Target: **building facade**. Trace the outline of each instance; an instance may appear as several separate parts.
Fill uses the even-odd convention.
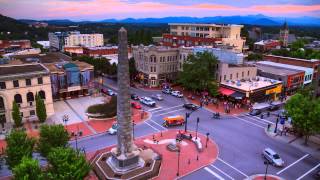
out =
[[[289,30],[287,22],[286,21],[283,25],[282,29],[280,29],[279,38],[279,39],[282,43],[283,46],[286,47],[288,46],[289,40]]]
[[[14,101],[19,105],[22,116],[24,121],[28,119],[32,119],[36,118],[36,110],[35,95],[38,93],[45,103],[47,113],[48,117],[54,113],[51,87],[50,74],[49,70],[41,64],[37,63],[33,64],[29,64],[11,65],[9,64],[0,66],[0,121],[4,123],[4,124],[13,122],[11,113],[12,111],[12,105]]]
[[[64,32],[49,32],[48,35],[50,47],[51,50],[58,51],[62,51],[64,47],[65,40],[64,40],[68,35],[68,33]]]
[[[170,34],[173,35],[172,37],[168,36],[164,36],[163,40],[164,44],[162,45],[170,45],[174,47],[186,46],[209,45],[213,45],[208,43],[220,44],[232,47],[235,51],[242,52],[243,48],[245,44],[245,39],[240,36],[242,25],[228,25],[206,24],[198,24],[176,23],[169,23],[170,29]],[[182,40],[181,37],[187,38]],[[177,38],[178,42],[175,41]]]
[[[79,46],[90,47],[94,47],[103,46],[104,44],[103,34],[81,34],[80,32],[76,31],[72,32],[69,32],[69,34],[68,36],[64,38],[64,43],[66,47]]]
[[[279,47],[280,49],[281,43],[281,42],[277,40],[274,40],[270,39],[268,40],[262,40],[258,42],[254,43],[254,51],[261,52],[266,52]]]
[[[10,53],[21,50],[29,49],[31,48],[31,44],[30,40],[0,40],[0,54]]]
[[[246,80],[254,78],[257,76],[257,69],[255,66],[249,65],[236,65],[224,63],[219,63],[218,65],[218,69],[216,77],[216,80],[219,82],[231,81]]]

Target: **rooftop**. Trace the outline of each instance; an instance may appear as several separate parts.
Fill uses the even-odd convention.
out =
[[[305,72],[301,70],[296,70],[292,69],[282,68],[269,65],[263,64],[257,64],[259,63],[255,64],[258,70],[259,70],[263,72],[267,72],[273,74],[284,76],[293,75],[301,72]]]
[[[38,54],[24,55],[20,55],[10,56],[11,59],[17,59],[23,62],[24,63],[38,62],[41,63],[54,63],[58,62],[71,61],[71,57],[68,56],[64,54],[60,53],[49,53],[45,54]]]
[[[93,66],[85,62],[77,61],[72,61],[72,63],[65,63],[67,62],[62,63],[58,63],[44,64],[49,70],[52,73],[64,73],[65,71],[64,67],[65,65],[67,69],[68,68],[71,66],[74,67],[78,67],[80,71],[89,70],[89,69],[92,70],[95,68]]]
[[[249,91],[255,90],[268,87],[270,86],[274,86],[278,84],[282,84],[282,82],[277,80],[267,78],[258,76],[255,78],[250,80],[242,81],[230,81],[230,80],[222,82],[219,84],[229,87],[233,87],[231,88],[237,89],[248,92]]]
[[[85,47],[85,49],[93,50],[97,50],[112,49],[118,49],[118,46],[103,46],[99,47]]]
[[[291,65],[279,63],[277,63],[269,61],[259,61],[255,64],[258,64],[259,66],[259,64],[272,66],[280,68],[290,69],[297,70],[305,71],[307,73],[313,73],[313,69],[312,68],[308,68],[300,66]]]
[[[210,23],[206,24],[200,23],[168,23],[169,26],[173,25],[177,25],[177,26],[181,25],[190,26],[209,26],[220,27],[224,26],[222,27],[243,27],[243,25],[229,24],[216,24]]]
[[[1,65],[0,68],[0,78],[17,76],[21,76],[25,77],[26,74],[45,74],[49,73],[48,69],[46,69],[43,65],[39,64],[22,64],[18,65]]]
[[[282,58],[295,60],[309,62],[319,62],[320,60],[314,59],[310,59],[312,60],[305,59],[295,58],[282,56],[270,55],[265,55],[265,56]]]

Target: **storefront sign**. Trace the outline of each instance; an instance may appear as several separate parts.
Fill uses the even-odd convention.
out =
[[[266,95],[272,94],[275,93],[276,94],[281,93],[282,89],[282,85],[280,85],[276,86],[276,87],[272,89],[266,90]]]
[[[81,90],[81,87],[79,86],[71,86],[73,87],[69,87],[68,86],[67,91],[71,92],[69,91],[76,91]]]

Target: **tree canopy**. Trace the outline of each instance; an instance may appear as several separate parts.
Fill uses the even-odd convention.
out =
[[[22,125],[22,118],[19,106],[18,105],[15,101],[13,101],[12,110],[12,116],[14,123],[16,127],[21,127]]]
[[[314,134],[320,132],[320,99],[315,99],[314,97],[313,99],[311,95],[305,95],[298,93],[295,94],[295,95],[290,98],[287,102],[285,106],[285,108],[288,114],[292,119],[293,128],[301,135],[305,136],[305,144],[307,144],[308,140],[309,137]]]
[[[82,55],[84,56],[74,57],[73,56],[73,60],[77,60],[85,62],[94,66],[94,73],[97,75],[101,73],[103,73],[109,75],[115,75],[117,72],[117,66],[115,63],[111,64],[109,59],[107,59],[102,57],[100,58],[96,58],[88,56]]]
[[[16,180],[44,180],[44,175],[39,165],[39,162],[29,157],[23,157],[20,164],[19,164],[13,168],[13,172],[14,178]]]
[[[52,148],[59,147],[66,147],[68,143],[69,138],[69,134],[68,133],[65,129],[63,125],[59,124],[60,125],[42,125],[40,128],[40,137],[38,143],[38,149],[43,156],[46,157],[51,150]]]
[[[38,95],[40,94],[36,94],[35,101],[36,99],[36,113],[39,120],[39,121],[43,123],[47,119],[47,115],[45,103],[43,99]]]
[[[6,138],[7,145],[6,150],[6,162],[11,170],[13,168],[20,163],[23,157],[32,157],[32,153],[35,143],[35,139],[27,137],[27,133],[21,130],[13,130]]]
[[[198,53],[195,55],[190,55],[184,63],[183,66],[183,71],[179,74],[177,82],[183,85],[182,86],[189,90],[196,91],[201,91],[208,90],[211,95],[215,95],[217,91],[217,86],[213,83],[215,83],[216,69],[218,61],[216,57],[210,53],[208,52],[204,52],[202,53]]]

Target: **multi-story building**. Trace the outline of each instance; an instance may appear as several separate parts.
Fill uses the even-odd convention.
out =
[[[68,35],[68,33],[64,32],[49,32],[48,35],[49,40],[50,44],[50,49],[54,50],[59,51],[63,50],[65,41],[65,37],[69,36]]]
[[[11,113],[12,111],[12,105],[14,101],[19,105],[22,116],[24,120],[36,118],[35,103],[35,95],[38,93],[40,97],[44,100],[46,107],[47,115],[49,116],[53,114],[54,112],[52,96],[50,74],[49,70],[43,65],[38,63],[33,63],[31,64],[22,64],[16,65],[8,64],[0,66],[0,119],[1,123],[9,123],[9,124],[13,122]]]
[[[63,39],[66,47],[81,46],[88,47],[92,47],[103,46],[104,44],[103,34],[82,34],[78,31],[73,31],[75,32],[69,32],[69,35]]]
[[[243,48],[245,44],[245,39],[240,36],[242,25],[229,25],[207,24],[198,24],[176,23],[169,23],[170,29],[170,35],[163,34],[163,45],[166,46],[177,47],[184,46],[188,47],[188,46],[211,45],[219,45],[219,44],[231,47],[234,51],[242,52]]]
[[[31,48],[31,44],[30,40],[0,40],[0,54],[11,53],[19,50],[23,50]]]
[[[236,65],[235,64],[219,63],[218,66],[217,70],[216,79],[219,82],[229,81],[248,80],[254,78],[257,76],[257,69],[255,66],[249,65],[240,64]]]
[[[258,42],[255,42],[254,45],[254,51],[263,52],[269,51],[273,49],[275,49],[279,47],[280,49],[281,43],[281,42],[277,40],[274,40],[271,39],[267,40],[262,40]]]
[[[283,46],[286,47],[288,46],[289,40],[289,30],[287,22],[286,21],[283,25],[282,29],[280,29],[280,31],[279,38],[282,43]]]

